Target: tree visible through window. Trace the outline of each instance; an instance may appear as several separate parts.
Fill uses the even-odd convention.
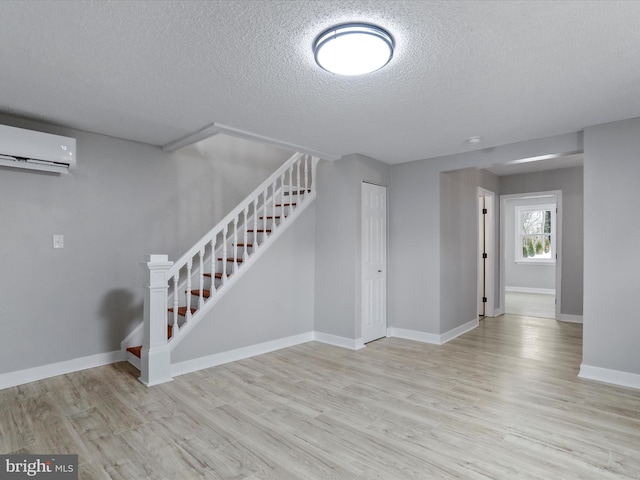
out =
[[[555,263],[555,222],[556,204],[548,204],[546,205],[540,205],[520,206],[516,207],[516,262],[532,262]]]

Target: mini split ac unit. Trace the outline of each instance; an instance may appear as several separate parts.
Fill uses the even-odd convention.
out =
[[[0,166],[12,167],[26,169],[60,173],[69,173],[75,166],[76,140],[72,138],[3,125],[0,125]]]

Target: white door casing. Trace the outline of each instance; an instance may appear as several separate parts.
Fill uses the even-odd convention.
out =
[[[562,316],[561,310],[562,258],[562,190],[545,191],[500,195],[500,250],[501,254],[500,275],[500,302],[502,311],[504,311],[506,282],[505,267],[506,262],[515,260],[507,258],[505,244],[506,246],[507,238],[504,226],[506,221],[507,202],[517,199],[550,198],[555,200],[557,210],[556,213],[556,241],[555,245],[556,249],[555,274],[555,296],[556,300],[555,315],[555,320],[561,320]]]
[[[494,193],[478,186],[478,270],[478,291],[477,295],[478,301],[478,313],[488,317],[492,317],[496,315],[494,304],[494,275],[496,255],[494,237],[495,226],[494,205]],[[483,258],[483,253],[486,253],[486,258]],[[487,299],[483,303],[483,297]],[[482,212],[486,209],[486,213]]]
[[[361,206],[362,230],[361,236],[362,240],[362,338],[365,343],[387,336],[387,233],[386,218],[387,214],[386,199],[386,187],[363,182]]]

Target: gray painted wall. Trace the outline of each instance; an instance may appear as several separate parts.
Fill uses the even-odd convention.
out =
[[[143,276],[139,262],[149,253],[164,253],[175,259],[212,227],[226,212],[220,212],[219,203],[237,203],[282,163],[282,159],[264,165],[258,159],[240,175],[220,179],[226,163],[224,159],[164,152],[156,147],[94,134],[1,116],[0,123],[74,137],[77,141],[77,168],[71,175],[57,175],[0,167],[0,219],[4,234],[0,244],[2,308],[2,334],[0,338],[0,373],[8,372],[118,350],[123,339],[142,319]],[[52,234],[65,234],[65,248],[53,250]]]
[[[321,161],[317,169],[318,178],[316,207],[317,217],[316,231],[315,302],[315,331],[352,339],[360,338],[361,332],[360,312],[361,308],[361,229],[360,218],[361,184],[363,180],[382,185],[389,185],[391,166],[360,155],[351,155],[335,162]]]
[[[475,169],[465,169],[457,171],[440,174],[440,282],[441,288],[440,333],[444,333],[465,323],[475,320],[478,316],[477,292],[478,238],[478,186],[495,193],[493,206],[496,220],[500,217],[495,205],[499,189],[499,180],[497,176],[485,170]],[[494,277],[499,273],[499,260],[496,258]],[[454,297],[458,301],[451,301]]]
[[[464,168],[477,167],[483,168],[520,159],[552,154],[568,154],[582,151],[582,136],[577,133],[539,139],[454,155],[406,163],[393,166],[390,193],[390,257],[392,261],[389,280],[390,290],[389,306],[392,326],[435,334],[441,334],[440,319],[441,303],[472,302],[475,306],[475,295],[467,299],[462,299],[453,292],[441,294],[440,283],[440,173]],[[475,274],[466,280],[475,284]],[[460,325],[471,319],[457,319]]]
[[[561,295],[561,314],[583,315],[583,274],[585,261],[583,240],[585,235],[584,225],[585,197],[583,173],[587,168],[579,167],[501,177],[501,194],[511,194],[557,190],[562,190],[562,272]]]
[[[640,118],[587,128],[584,133],[585,154],[584,159],[584,257],[585,261],[584,278],[584,336],[583,361],[585,365],[640,374],[640,320],[638,312],[638,293],[640,289],[639,263],[637,252],[638,240],[640,236],[640,224],[634,211],[638,203],[640,171]]]

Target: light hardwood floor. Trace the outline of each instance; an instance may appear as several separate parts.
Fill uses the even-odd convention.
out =
[[[505,313],[516,315],[523,315],[544,318],[550,318],[555,319],[556,315],[555,308],[555,294],[524,293],[522,292],[505,292]]]
[[[356,352],[317,343],[310,343],[176,378],[173,382],[149,389],[135,380],[133,368],[124,363],[83,371],[0,391],[0,453],[79,453],[82,479],[242,479],[246,480],[383,479],[607,479],[640,478],[640,392],[577,379],[581,350],[582,325],[509,315],[483,320],[478,328],[441,347],[393,338],[377,341]]]

